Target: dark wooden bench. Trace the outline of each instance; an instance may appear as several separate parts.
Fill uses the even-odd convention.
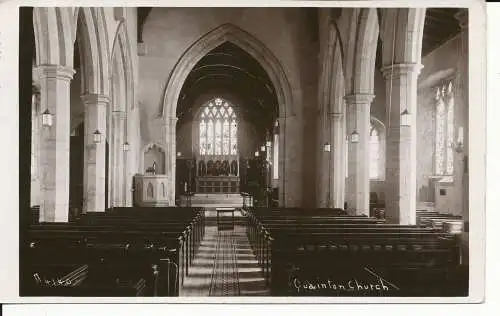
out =
[[[114,210],[109,212],[85,214],[71,223],[51,223],[33,224],[29,226],[24,247],[32,264],[27,264],[23,270],[26,275],[23,279],[28,281],[28,293],[62,293],[68,296],[125,296],[148,295],[175,296],[179,294],[179,289],[195,251],[204,236],[204,212],[197,208],[169,208],[169,210]],[[86,266],[85,278],[75,286],[40,286],[33,282],[33,275],[38,275],[40,279],[46,279],[52,275],[57,275],[57,280],[62,279],[71,267],[77,270],[79,266]]]
[[[247,231],[250,242],[255,250],[273,295],[354,296],[430,296],[450,296],[463,294],[465,286],[454,281],[459,259],[458,243],[453,235],[444,234],[440,229],[411,226],[389,225],[375,218],[343,216],[341,212],[333,213],[311,209],[300,211],[284,209],[283,211],[247,210]],[[373,283],[379,279],[378,272],[386,279],[398,284],[390,290],[366,290],[358,291],[354,289],[341,290],[332,288],[332,282],[339,286],[353,280],[369,280]],[[381,288],[381,284],[377,282],[376,287]]]

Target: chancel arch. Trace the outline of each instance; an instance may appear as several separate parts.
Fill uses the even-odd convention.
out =
[[[276,114],[282,121],[283,131],[286,131],[286,122],[288,118],[295,115],[293,99],[289,83],[279,61],[267,47],[249,33],[231,24],[223,24],[203,36],[190,46],[177,63],[168,80],[160,108],[160,115],[163,119],[168,130],[165,134],[169,136],[166,142],[170,144],[168,156],[172,158],[172,163],[167,167],[174,182],[176,151],[175,146],[178,105],[180,94],[186,80],[199,61],[212,51],[226,43],[231,43],[251,56],[265,71],[270,80],[269,89],[273,91],[276,101],[271,105],[277,109]],[[284,140],[285,132],[279,134],[282,139],[280,150],[284,153],[279,155],[283,159],[280,163],[282,176],[280,178],[280,202],[285,203],[285,180],[284,170],[285,166],[284,159],[286,147]],[[300,166],[293,166],[296,172]],[[218,77],[224,76],[219,74]]]

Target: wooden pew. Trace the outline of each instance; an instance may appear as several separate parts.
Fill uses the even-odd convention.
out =
[[[453,295],[457,293],[450,284],[450,277],[456,269],[457,265],[458,244],[453,236],[447,235],[436,229],[413,226],[388,225],[376,219],[364,217],[347,217],[318,210],[290,211],[286,209],[281,211],[248,210],[246,214],[248,222],[247,230],[250,242],[256,250],[273,295],[338,295],[342,296],[365,295],[404,296]],[[321,280],[337,280],[338,284],[358,278],[376,278],[376,273],[382,273],[387,279],[399,284],[398,291],[337,291],[330,287],[312,290],[306,289]]]
[[[106,294],[105,296],[162,295],[177,295],[188,264],[190,263],[189,254],[193,255],[204,235],[204,212],[199,209],[178,209],[170,208],[168,212],[157,210],[125,210],[87,214],[70,224],[52,223],[44,223],[37,225],[31,225],[28,231],[28,245],[24,245],[33,262],[42,263],[37,266],[29,266],[24,269],[28,276],[40,271],[39,275],[44,271],[43,267],[61,267],[59,276],[64,274],[61,264],[65,262],[67,269],[78,267],[79,263],[87,265],[84,281],[77,284],[79,289],[57,286],[57,291],[70,295],[68,291],[85,296],[97,296],[91,292]],[[135,275],[130,271],[137,271]]]
[[[34,231],[30,234],[32,250],[30,256],[35,263],[58,264],[69,260],[76,264],[88,264],[91,272],[89,276],[96,275],[95,280],[101,279],[113,272],[117,273],[115,279],[121,279],[125,276],[137,273],[147,281],[147,285],[152,288],[155,280],[153,265],[161,272],[169,268],[162,264],[161,260],[168,259],[175,263],[180,261],[177,255],[179,248],[175,248],[175,239],[179,234],[144,235],[144,232],[133,232],[119,233],[111,231],[88,232],[84,231],[60,231]],[[62,247],[62,242],[58,243],[54,240],[64,240],[68,243],[66,247]],[[111,233],[115,237],[109,238]]]

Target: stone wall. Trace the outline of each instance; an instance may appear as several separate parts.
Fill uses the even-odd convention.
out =
[[[460,126],[464,128],[464,136],[468,134],[467,121],[468,103],[466,99],[468,79],[467,72],[463,72],[467,67],[468,56],[465,54],[460,61],[459,46],[460,39],[467,42],[466,35],[458,35],[424,57],[422,61],[424,66],[419,77],[418,95],[417,130],[417,202],[435,202],[435,195],[433,183],[435,182],[434,172],[435,130],[435,92],[434,87],[445,78],[454,78],[461,66],[463,73],[458,83],[455,100],[455,136]],[[462,207],[461,197],[463,185],[461,181],[463,174],[463,154],[455,154],[455,171],[454,175],[455,181],[447,193],[448,202],[444,211],[456,212],[460,214]],[[385,82],[379,71],[376,71],[375,80],[375,98],[372,104],[371,115],[386,123],[385,110]],[[371,191],[376,193],[380,196],[384,190],[384,181],[371,181]]]
[[[176,64],[186,50],[202,36],[222,25],[229,23],[249,33],[269,49],[281,64],[289,83],[292,96],[292,103],[287,105],[287,113],[280,113],[280,116],[287,116],[286,132],[288,140],[283,171],[286,169],[287,205],[315,204],[315,188],[316,180],[314,175],[316,148],[310,147],[315,141],[315,112],[317,108],[317,57],[318,53],[316,28],[304,28],[315,15],[309,11],[316,9],[290,8],[153,8],[144,26],[143,39],[147,46],[147,55],[139,57],[139,101],[141,105],[141,143],[157,142],[161,143],[165,139],[164,130],[160,124],[156,124],[163,104],[163,93],[169,77]]]

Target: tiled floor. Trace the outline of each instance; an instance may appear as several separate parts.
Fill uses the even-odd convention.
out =
[[[181,296],[256,296],[269,295],[269,289],[266,287],[262,272],[258,265],[257,261],[251,250],[245,231],[244,227],[237,225],[233,231],[224,231],[218,232],[216,226],[210,226],[206,228],[206,235],[193,262],[193,266],[190,269],[190,275],[185,279],[183,287],[181,289]]]

